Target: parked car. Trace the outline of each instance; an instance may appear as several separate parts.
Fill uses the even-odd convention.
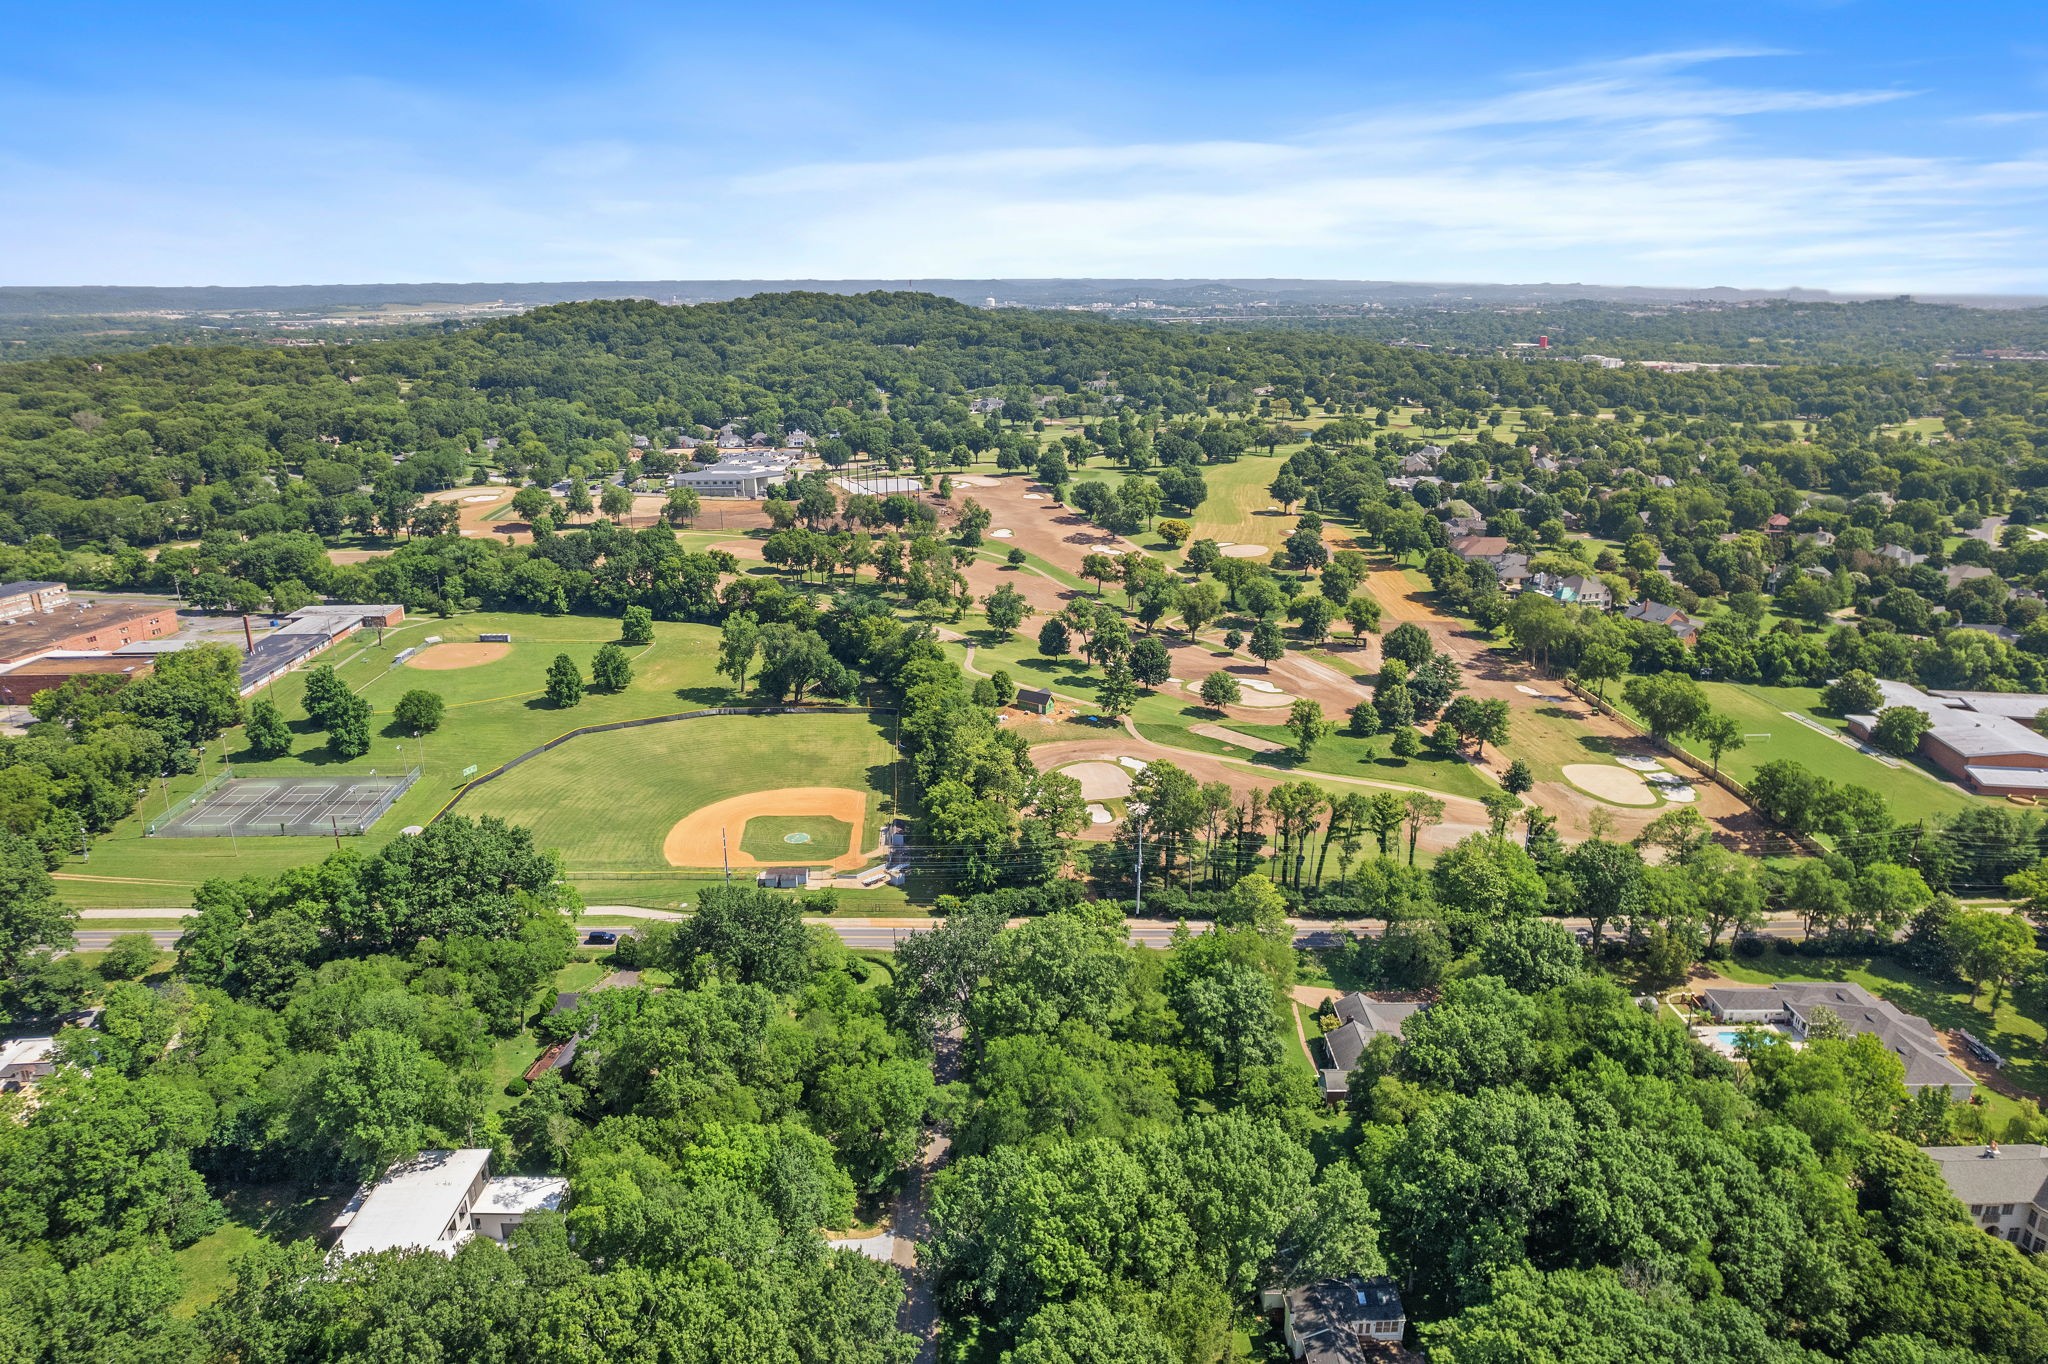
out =
[[[616,944],[619,936],[617,932],[606,930],[592,930],[586,935],[585,943],[591,945],[609,945]]]

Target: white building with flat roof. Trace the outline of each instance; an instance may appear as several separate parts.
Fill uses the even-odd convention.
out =
[[[534,1213],[560,1210],[568,1195],[568,1179],[557,1176],[507,1176],[490,1180],[472,1210],[473,1227],[476,1234],[504,1244],[512,1229]]]
[[[714,465],[674,474],[672,486],[693,488],[703,498],[763,500],[772,488],[787,481],[798,458],[795,454],[770,451],[726,454]]]
[[[335,1224],[343,1228],[334,1249],[346,1257],[393,1249],[428,1249],[450,1256],[473,1232],[471,1212],[487,1183],[490,1152],[487,1148],[427,1151],[414,1159],[392,1167],[376,1184],[354,1199]]]
[[[333,1225],[341,1230],[334,1248],[339,1255],[352,1256],[394,1249],[425,1249],[451,1256],[462,1243],[479,1234],[504,1244],[513,1228],[535,1213],[560,1210],[568,1196],[568,1180],[562,1177],[513,1175],[494,1179],[489,1177],[490,1151],[485,1148],[427,1151],[414,1159],[392,1167],[377,1183],[359,1191]]]

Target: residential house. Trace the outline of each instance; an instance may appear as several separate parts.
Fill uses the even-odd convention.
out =
[[[1700,622],[1677,608],[1645,599],[1626,608],[1623,612],[1624,618],[1644,621],[1665,626],[1683,642],[1690,644],[1695,638],[1700,627]]]
[[[1398,1289],[1391,1277],[1326,1279],[1290,1290],[1268,1289],[1260,1296],[1263,1309],[1281,1312],[1283,1335],[1291,1356],[1308,1364],[1355,1364],[1388,1356],[1401,1342],[1408,1322]]]
[[[1532,588],[1565,603],[1590,606],[1605,610],[1613,605],[1612,591],[1603,580],[1590,575],[1576,574],[1561,577],[1549,574],[1536,574],[1532,581]]]
[[[569,1180],[558,1176],[509,1176],[490,1180],[471,1210],[473,1232],[504,1244],[512,1231],[534,1213],[559,1210],[567,1199]]]
[[[31,1036],[0,1041],[0,1092],[14,1092],[26,1088],[53,1073],[56,1067],[55,1040],[50,1036]]]
[[[1791,521],[1790,517],[1780,513],[1771,515],[1766,521],[1763,528],[1768,535],[1782,535],[1789,532]]]
[[[1941,571],[1947,589],[1953,590],[1964,582],[1993,577],[1993,570],[1986,566],[1974,564],[1950,564]]]
[[[1914,1094],[1930,1088],[1945,1088],[1956,1101],[1966,1100],[1975,1089],[1972,1077],[1952,1060],[1944,1043],[1924,1018],[1906,1013],[1860,986],[1850,982],[1778,982],[1764,987],[1725,987],[1701,992],[1707,1008],[1717,1024],[1776,1024],[1787,1028],[1797,1038],[1806,1038],[1817,1010],[1825,1009],[1835,1014],[1851,1037],[1872,1034],[1904,1064],[1905,1089]]]
[[[1325,1100],[1335,1105],[1348,1095],[1348,1078],[1372,1040],[1379,1036],[1388,1036],[1400,1041],[1406,1020],[1425,1006],[1418,1002],[1381,1000],[1359,991],[1339,997],[1333,1004],[1333,1010],[1340,1021],[1337,1027],[1322,1037],[1331,1066],[1320,1071],[1320,1081]]]
[[[338,1255],[352,1256],[394,1249],[424,1249],[451,1257],[461,1244],[480,1232],[502,1243],[513,1228],[535,1212],[558,1210],[568,1194],[566,1179],[524,1176],[490,1179],[490,1151],[484,1147],[431,1151],[391,1168],[376,1184],[359,1189],[332,1226],[341,1232],[333,1248]]]
[[[1815,545],[1822,548],[1832,547],[1836,540],[1835,534],[1825,530],[1815,530],[1799,534],[1797,538],[1800,542]]]
[[[1051,713],[1054,699],[1053,693],[1048,689],[1023,687],[1017,689],[1014,704],[1019,708],[1035,714],[1046,715]]]
[[[1925,1147],[1921,1151],[1933,1160],[1956,1197],[1966,1205],[1974,1223],[1990,1234],[2009,1241],[2030,1254],[2048,1249],[2048,1146],[2030,1145],[2004,1146],[1994,1142],[1984,1146]]]
[[[2030,724],[2048,709],[2048,695],[2023,693],[1993,693],[1947,690],[1930,693],[1905,683],[1880,680],[1884,708],[1904,706],[1922,711],[1930,723],[1918,746],[1918,753],[1953,779],[1981,795],[2048,795],[2048,738]],[[1847,719],[1850,734],[1867,741],[1874,735],[1876,715],[1851,715]]]
[[[1499,561],[1515,552],[1508,539],[1501,536],[1477,535],[1458,536],[1450,540],[1449,547],[1454,554],[1467,561],[1484,561],[1498,565]]]

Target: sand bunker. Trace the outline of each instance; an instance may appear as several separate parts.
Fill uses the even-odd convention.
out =
[[[496,502],[504,496],[500,493],[485,493],[468,496],[461,499],[464,503],[485,503]]]
[[[1657,759],[1634,755],[1621,755],[1616,758],[1617,762],[1626,767],[1639,772],[1658,772],[1663,770],[1661,762]]]
[[[1697,791],[1685,778],[1671,772],[1659,772],[1646,775],[1647,783],[1668,802],[1686,804],[1696,802]]]
[[[988,478],[972,476],[957,476],[952,480],[956,486],[975,487],[992,487],[997,486],[996,480]]]
[[[455,670],[484,665],[502,660],[511,653],[511,645],[498,642],[470,642],[466,643],[434,643],[409,659],[404,666],[429,671]]]
[[[1264,546],[1253,544],[1231,544],[1226,546],[1219,546],[1222,555],[1229,558],[1260,559],[1269,557],[1273,551]]]
[[[1085,808],[1091,823],[1097,825],[1105,825],[1113,822],[1114,817],[1110,811],[1100,804],[1090,802]]]
[[[1119,799],[1128,797],[1131,792],[1131,773],[1114,761],[1086,761],[1058,769],[1062,774],[1073,778],[1080,783],[1083,797],[1090,800]]]
[[[1027,492],[1021,495],[1025,500],[1044,500],[1044,494]]]
[[[854,847],[828,864],[833,870],[858,870],[868,859],[858,848],[865,826],[867,793],[849,788],[805,787],[755,792],[706,805],[679,820],[666,835],[662,857],[673,867],[710,868],[722,866],[722,851],[728,852],[733,867],[766,866],[741,850],[740,843],[746,823],[756,817],[826,817],[846,823],[855,831]]]
[[[1244,734],[1216,724],[1199,724],[1188,727],[1190,733],[1241,747],[1251,751],[1263,753],[1284,751],[1288,746],[1274,741]]]
[[[999,528],[991,531],[990,534],[991,538],[1004,539],[1012,538],[1014,531],[1008,528]]]
[[[1571,784],[1603,801],[1626,806],[1649,806],[1657,804],[1657,797],[1639,774],[1622,767],[1604,764],[1572,764],[1562,767],[1562,774]]]

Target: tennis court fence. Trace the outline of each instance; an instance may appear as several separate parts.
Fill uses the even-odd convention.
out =
[[[215,776],[148,823],[145,833],[159,838],[361,835],[366,832],[421,776],[420,767],[327,771],[317,775],[237,777],[230,769]]]

